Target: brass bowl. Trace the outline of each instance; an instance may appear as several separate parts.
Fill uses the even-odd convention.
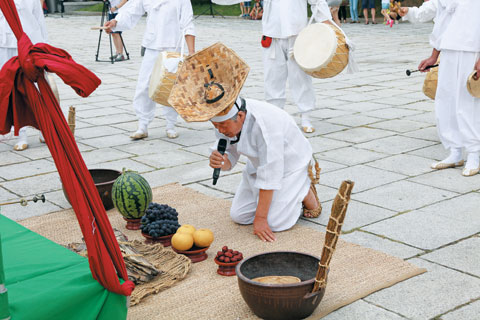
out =
[[[106,211],[115,207],[112,200],[112,187],[115,181],[122,173],[118,170],[106,169],[88,169],[93,179],[95,185],[98,191],[104,207]],[[65,197],[70,204],[70,202],[63,186],[62,186]]]
[[[243,298],[252,311],[259,317],[265,319],[285,320],[302,319],[311,315],[320,302],[325,292],[324,288],[312,294],[316,273],[318,268],[319,258],[308,254],[297,252],[282,251],[258,254],[243,260],[237,265],[236,270],[240,292]],[[270,284],[252,281],[252,279],[266,276],[294,276],[300,278],[301,282],[297,283],[281,284]]]

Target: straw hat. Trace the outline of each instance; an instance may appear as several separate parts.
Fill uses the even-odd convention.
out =
[[[476,98],[480,98],[480,79],[475,80],[473,77],[478,72],[474,71],[473,71],[470,75],[467,81],[467,89],[472,96]]]
[[[208,121],[213,117],[218,115],[227,114],[235,102],[247,77],[250,68],[235,52],[221,43],[216,43],[186,58],[182,66],[177,75],[176,81],[171,91],[168,101],[173,108],[188,122],[197,121]]]

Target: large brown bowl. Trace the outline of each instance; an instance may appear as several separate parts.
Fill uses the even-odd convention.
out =
[[[312,294],[313,287],[318,266],[319,258],[305,253],[283,251],[281,252],[271,252],[255,255],[243,260],[236,268],[236,272],[240,291],[243,298],[252,311],[259,317],[265,319],[285,320],[302,319],[311,315],[320,302],[326,290],[322,289]],[[252,279],[264,276],[294,276],[300,278],[302,282],[287,284],[269,284],[252,281]]]
[[[104,169],[88,169],[94,181],[94,183],[98,191],[104,207],[106,211],[107,210],[112,209],[114,206],[112,199],[112,187],[115,181],[122,173],[118,170]],[[70,202],[64,188],[62,187],[66,199],[70,204]]]

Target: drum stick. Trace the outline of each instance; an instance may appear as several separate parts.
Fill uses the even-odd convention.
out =
[[[412,70],[414,71],[408,70],[406,70],[406,75],[408,76],[412,75],[410,74],[416,72],[421,71],[418,69],[416,70]],[[439,64],[435,64],[435,65],[428,66],[423,70],[429,70],[427,69],[433,68],[439,66]]]
[[[108,27],[100,26],[94,26],[96,27],[91,27],[91,30],[104,30],[108,29]]]

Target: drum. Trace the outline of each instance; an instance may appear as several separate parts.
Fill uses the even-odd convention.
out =
[[[154,101],[159,104],[166,106],[170,106],[168,99],[172,88],[175,82],[177,77],[177,72],[173,73],[168,71],[167,64],[170,68],[171,63],[167,60],[172,59],[175,64],[181,53],[176,52],[172,52],[162,51],[159,55],[154,66],[150,79],[149,88],[149,97]],[[182,62],[179,61],[177,71],[180,69]]]
[[[472,96],[476,98],[480,98],[480,79],[480,75],[478,75],[479,78],[476,80],[473,78],[476,73],[477,75],[477,71],[473,71],[470,75],[467,81],[467,89],[468,91]]]
[[[436,90],[437,90],[438,76],[438,67],[434,67],[436,68],[431,68],[429,72],[426,75],[423,86],[423,93],[428,97],[433,100],[435,100]]]
[[[349,51],[344,34],[339,28],[330,24],[322,23],[315,23],[307,26],[300,32],[295,41],[293,49],[294,58],[301,69],[313,77],[318,78],[329,78],[338,74],[347,66]]]

